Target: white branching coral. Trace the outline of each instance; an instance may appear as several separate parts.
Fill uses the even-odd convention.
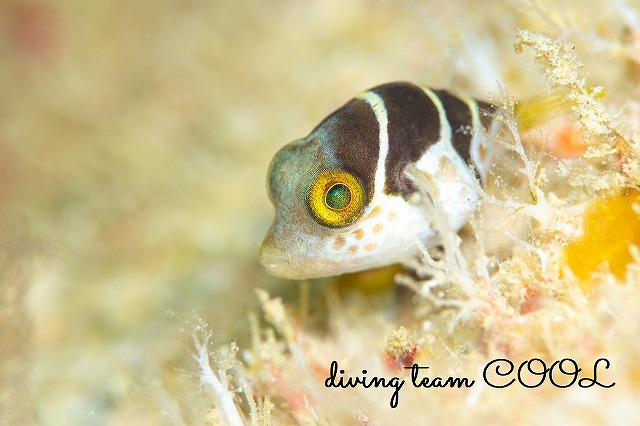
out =
[[[243,422],[240,410],[235,401],[235,393],[239,390],[230,388],[230,375],[236,376],[235,381],[242,372],[242,367],[236,359],[238,348],[234,342],[228,347],[223,349],[214,357],[209,348],[209,343],[212,333],[205,322],[200,320],[193,334],[193,338],[196,351],[194,358],[199,366],[201,383],[207,387],[213,394],[216,400],[216,406],[227,424],[234,426],[243,426]],[[251,400],[251,395],[249,391],[247,399]],[[246,387],[238,389],[247,392]]]
[[[588,148],[584,158],[597,159],[601,161],[617,162],[620,154],[621,164],[628,164],[621,168],[631,185],[640,185],[640,175],[637,167],[640,157],[637,144],[630,142],[617,130],[612,117],[597,98],[602,92],[602,87],[587,88],[587,75],[583,68],[583,64],[577,60],[575,53],[575,46],[563,39],[553,40],[546,36],[522,29],[518,31],[514,47],[517,53],[522,52],[525,46],[532,48],[535,54],[535,59],[545,66],[544,73],[549,83],[553,88],[565,90],[566,94],[562,100],[573,103],[572,110],[578,114],[580,121],[584,127],[598,142]]]
[[[575,53],[575,46],[563,40],[553,40],[548,37],[522,29],[518,31],[514,46],[516,52],[521,53],[525,45],[534,49],[536,60],[543,62],[546,66],[544,73],[551,86],[568,90],[564,100],[575,102],[574,111],[579,114],[581,123],[585,126],[586,130],[593,135],[611,138],[617,135],[617,131],[612,123],[612,118],[596,98],[602,91],[602,87],[596,87],[588,91],[586,81],[587,75],[583,70],[583,64],[577,60]]]
[[[278,298],[270,298],[269,294],[264,289],[256,289],[255,291],[262,306],[265,315],[265,319],[280,333],[281,333],[288,345],[294,344],[295,339],[295,329],[291,320],[286,312],[282,299]]]
[[[484,205],[496,206],[516,217],[533,220],[529,234],[517,235],[506,228],[496,230],[512,240],[514,252],[507,260],[499,263],[486,256],[484,242],[493,237],[483,234],[479,216],[471,218],[473,250],[464,250],[462,237],[449,229],[447,219],[438,203],[437,187],[428,179],[414,179],[426,211],[441,240],[439,249],[430,251],[417,241],[423,255],[404,264],[414,273],[399,276],[398,281],[416,291],[434,312],[448,310],[457,312],[449,321],[449,333],[469,311],[485,312],[483,328],[491,336],[493,327],[517,323],[521,314],[530,311],[543,292],[553,299],[555,294],[564,292],[560,265],[563,246],[581,232],[581,207],[572,197],[565,199],[543,189],[547,178],[542,162],[547,161],[543,156],[533,156],[521,138],[515,100],[503,89],[492,101],[499,109],[494,118],[505,131],[491,135],[491,143],[498,145],[516,160],[509,165],[512,172],[522,177],[531,197],[523,197],[507,188],[500,198],[478,185],[476,189]],[[515,42],[516,51],[521,51],[525,45],[533,48],[536,59],[545,65],[545,74],[551,86],[562,91],[562,97],[554,99],[571,105],[584,129],[598,142],[588,149],[586,155],[573,163],[573,170],[582,166],[582,172],[568,176],[570,183],[580,182],[590,190],[615,191],[632,184],[637,176],[615,166],[621,157],[630,165],[637,161],[633,145],[621,136],[612,117],[598,99],[601,88],[587,89],[587,75],[577,58],[572,45],[562,40],[552,40],[545,36],[520,30]],[[560,162],[561,176],[569,169],[566,162]],[[492,265],[498,265],[498,274]]]
[[[470,311],[492,312],[499,316],[506,314],[508,308],[489,285],[490,278],[489,269],[490,260],[485,254],[482,245],[482,238],[475,238],[479,244],[471,265],[463,250],[463,241],[459,235],[450,228],[448,219],[439,201],[437,185],[427,176],[415,169],[409,170],[410,176],[415,176],[414,182],[420,193],[420,198],[433,226],[440,238],[440,249],[430,251],[417,239],[416,243],[422,253],[418,258],[405,260],[404,264],[412,273],[399,275],[396,279],[398,283],[407,286],[417,292],[430,307],[429,311],[435,312],[452,308],[458,312],[448,322],[448,332],[452,333],[454,329]]]

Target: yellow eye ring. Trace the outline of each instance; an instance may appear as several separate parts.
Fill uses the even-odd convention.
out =
[[[338,170],[325,170],[317,177],[310,190],[308,199],[310,210],[317,221],[326,226],[335,227],[340,227],[345,226],[351,223],[358,217],[362,210],[364,203],[364,194],[362,186],[358,180],[351,174],[347,172]]]

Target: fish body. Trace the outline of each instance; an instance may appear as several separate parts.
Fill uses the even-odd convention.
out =
[[[486,130],[492,127],[494,107],[490,104],[454,94],[404,82],[394,82],[375,87],[356,96],[323,120],[309,135],[282,148],[273,158],[268,174],[268,192],[276,211],[275,218],[265,238],[259,254],[260,263],[273,275],[294,279],[315,278],[380,267],[395,263],[418,252],[416,238],[430,247],[437,243],[437,234],[422,203],[418,202],[419,183],[415,179],[430,179],[437,189],[438,204],[442,207],[451,229],[458,231],[479,205],[478,179],[483,182],[487,160],[484,145]]]

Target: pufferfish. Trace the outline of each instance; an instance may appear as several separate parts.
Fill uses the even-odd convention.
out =
[[[260,263],[273,275],[293,279],[305,279],[342,274],[391,265],[419,252],[417,241],[421,241],[428,247],[438,244],[438,236],[423,203],[416,196],[421,186],[415,179],[430,179],[435,186],[439,203],[451,229],[456,232],[462,228],[479,205],[478,179],[483,180],[487,162],[484,140],[495,121],[492,115],[496,109],[492,104],[405,82],[394,82],[375,87],[356,96],[323,120],[307,137],[294,141],[280,150],[272,160],[268,174],[268,192],[276,211],[274,220],[264,240],[259,255]]]

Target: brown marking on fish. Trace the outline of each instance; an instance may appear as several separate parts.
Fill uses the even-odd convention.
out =
[[[357,250],[358,252],[358,247],[356,246],[350,246],[348,250],[350,254],[356,254]]]
[[[377,223],[372,229],[374,233],[378,233],[382,231],[384,227],[385,226],[381,223]]]
[[[368,252],[375,250],[377,248],[377,244],[375,243],[369,243],[364,246],[364,250]]]
[[[364,236],[365,234],[363,229],[359,228],[352,232],[352,233],[355,237],[357,240],[361,240]]]
[[[335,250],[339,250],[340,249],[344,246],[346,242],[345,238],[341,235],[337,235],[339,236],[335,237],[333,247]]]
[[[392,221],[396,219],[397,215],[398,214],[394,211],[391,211],[388,213],[388,217],[390,221]]]
[[[369,219],[377,216],[381,213],[382,209],[380,206],[375,206],[369,215],[367,215],[366,219]]]

